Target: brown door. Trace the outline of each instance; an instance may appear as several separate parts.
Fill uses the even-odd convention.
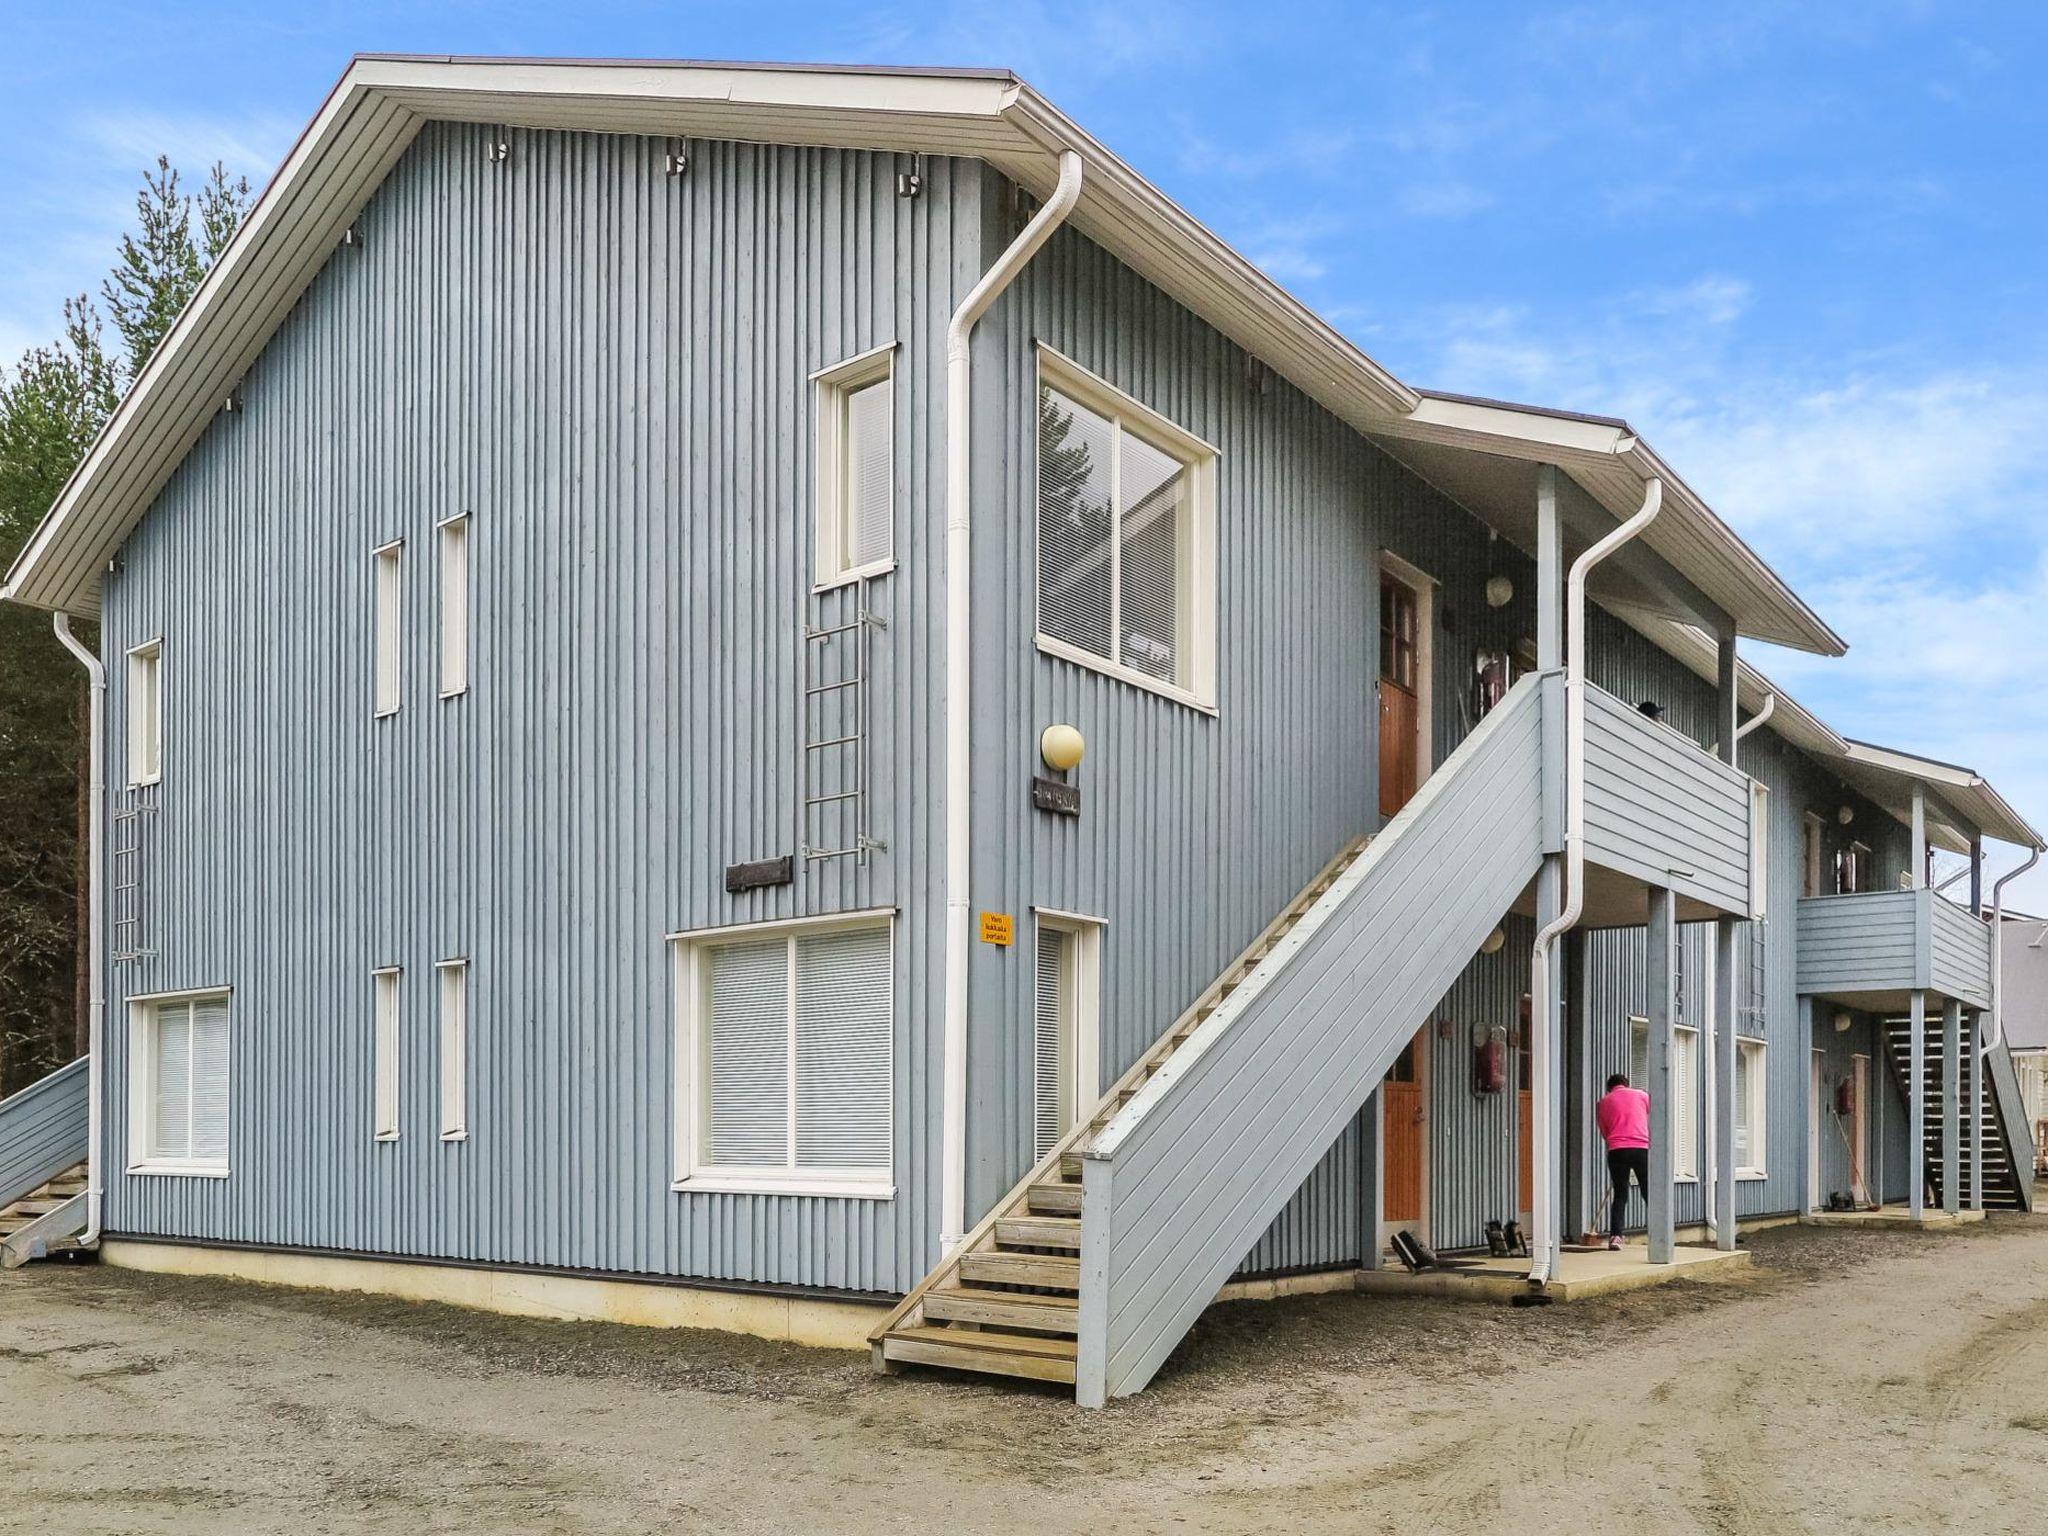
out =
[[[1391,1226],[1413,1226],[1421,1223],[1423,1211],[1424,1076],[1422,1037],[1419,1031],[1395,1061],[1383,1082],[1383,1218]]]
[[[1525,1213],[1533,1211],[1533,1106],[1528,1047],[1524,1045],[1516,1050],[1518,1079],[1517,1095],[1518,1155],[1518,1212]]]
[[[1389,817],[1398,812],[1414,794],[1418,783],[1418,601],[1414,590],[1391,577],[1382,576],[1380,596],[1379,697],[1379,813]]]

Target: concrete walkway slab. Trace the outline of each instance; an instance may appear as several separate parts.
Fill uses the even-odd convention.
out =
[[[1546,1292],[1554,1301],[1567,1302],[1675,1282],[1721,1276],[1751,1264],[1747,1250],[1728,1252],[1699,1247],[1676,1247],[1671,1264],[1652,1264],[1642,1243],[1631,1243],[1618,1250],[1566,1250]],[[1530,1293],[1527,1258],[1483,1258],[1450,1261],[1455,1267],[1412,1274],[1399,1268],[1362,1271],[1357,1278],[1359,1291],[1387,1295],[1425,1296],[1506,1304]]]
[[[1915,1219],[1905,1207],[1872,1210],[1840,1212],[1828,1211],[1807,1213],[1800,1218],[1801,1224],[1883,1230],[1907,1230],[1930,1231],[1952,1230],[1984,1219],[1985,1213],[1980,1210],[1965,1210],[1953,1213],[1932,1209]]]

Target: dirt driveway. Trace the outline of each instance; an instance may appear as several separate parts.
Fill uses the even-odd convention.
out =
[[[1967,1234],[1760,1233],[1754,1276],[1531,1312],[1345,1295],[1214,1309],[1149,1392],[1092,1415],[1051,1393],[924,1374],[877,1379],[860,1358],[713,1335],[523,1322],[449,1309],[91,1269],[36,1267],[0,1278],[0,1529],[115,1532],[532,1532],[1385,1531],[1535,1523],[1572,1531],[2041,1531],[2048,1525],[2048,1221],[2005,1217]]]

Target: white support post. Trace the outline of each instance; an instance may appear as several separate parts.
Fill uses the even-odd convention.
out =
[[[1910,995],[1909,1013],[1908,1086],[1909,1111],[1907,1160],[1909,1217],[1917,1221],[1925,1215],[1924,1131],[1925,1127],[1925,992],[1916,989]]]
[[[1943,1006],[1943,1061],[1942,1209],[1949,1214],[1957,1214],[1961,1208],[1962,1165],[1961,1148],[1962,1101],[1961,1092],[1961,1003],[1951,997]]]
[[[1647,1238],[1650,1263],[1670,1264],[1675,1244],[1675,1124],[1672,1070],[1676,997],[1678,928],[1675,891],[1667,887],[1652,887],[1648,894],[1648,1081],[1643,1085],[1650,1096],[1650,1136]]]
[[[1715,923],[1715,993],[1710,1003],[1715,1017],[1715,1059],[1711,1068],[1716,1078],[1714,1141],[1716,1178],[1712,1192],[1716,1245],[1722,1252],[1736,1249],[1735,1095],[1737,1050],[1735,963],[1736,921],[1725,917]]]

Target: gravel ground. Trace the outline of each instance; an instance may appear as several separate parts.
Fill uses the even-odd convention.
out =
[[[1390,1531],[1482,1521],[1658,1531],[2040,1531],[2048,1515],[2048,1219],[2006,1218],[1942,1236],[1790,1228],[1756,1235],[1752,1273],[1543,1310],[1344,1295],[1213,1308],[1148,1392],[1088,1415],[1054,1391],[920,1372],[880,1379],[862,1358],[713,1334],[522,1321],[440,1307],[77,1267],[37,1266],[0,1277],[0,1528],[109,1532],[760,1532],[1011,1531],[1054,1524],[1133,1531]]]

